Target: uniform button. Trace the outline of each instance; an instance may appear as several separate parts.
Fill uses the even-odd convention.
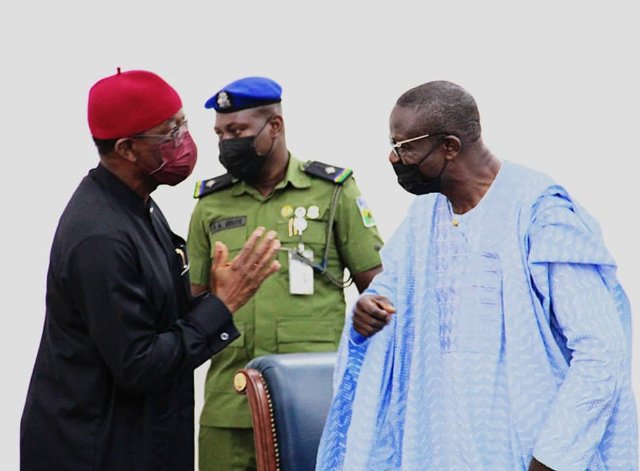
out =
[[[223,341],[227,341],[229,338],[229,334],[225,332],[224,332],[220,334],[220,339]]]

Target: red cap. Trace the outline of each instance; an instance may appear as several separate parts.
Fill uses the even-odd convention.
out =
[[[102,79],[95,83],[89,91],[88,106],[88,122],[92,136],[98,139],[115,139],[125,137],[144,132],[160,124],[170,118],[182,108],[182,102],[176,91],[165,81],[157,75],[151,72],[140,70],[133,70],[122,73],[119,68],[117,74]]]

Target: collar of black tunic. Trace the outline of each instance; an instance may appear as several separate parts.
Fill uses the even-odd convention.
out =
[[[100,164],[89,172],[90,177],[94,179],[109,192],[113,194],[117,199],[137,214],[143,216],[148,212],[147,207],[153,204],[151,197],[146,201],[116,176]]]

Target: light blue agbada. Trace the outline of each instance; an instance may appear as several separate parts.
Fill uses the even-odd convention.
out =
[[[615,276],[616,265],[604,245],[597,224],[564,190],[545,175],[505,161],[497,177],[479,205],[461,217],[452,213],[447,197],[438,194],[417,197],[406,218],[382,252],[384,270],[366,292],[387,296],[398,309],[389,325],[368,340],[357,335],[347,318],[335,375],[335,394],[319,449],[317,471],[527,470],[532,455],[557,470],[634,470],[638,469],[637,418],[630,382],[631,334],[629,302]]]

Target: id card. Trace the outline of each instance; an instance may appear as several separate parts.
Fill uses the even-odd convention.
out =
[[[300,255],[291,249],[288,253],[289,275],[289,290],[290,294],[301,295],[312,295],[314,292],[314,277],[313,268],[299,259]],[[310,249],[305,249],[302,255],[309,260],[313,260],[313,251]]]

